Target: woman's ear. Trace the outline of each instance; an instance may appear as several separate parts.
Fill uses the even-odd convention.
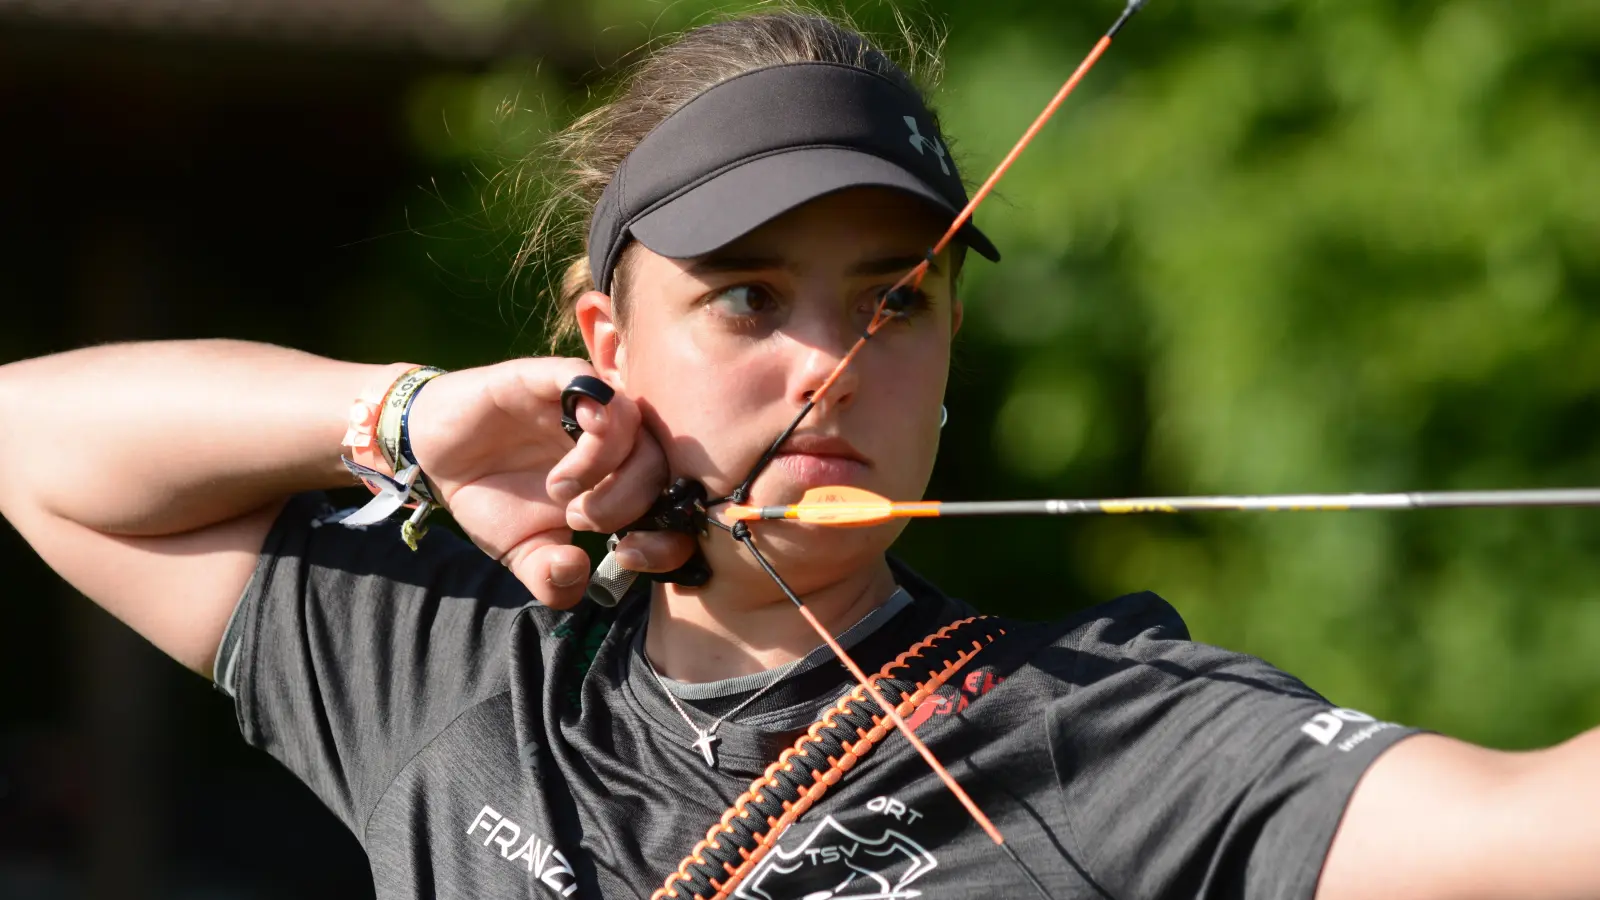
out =
[[[958,333],[963,322],[964,308],[960,300],[952,295],[952,336]]]
[[[617,387],[624,387],[625,355],[620,324],[617,320],[612,299],[606,294],[596,291],[589,291],[581,296],[575,304],[575,316],[591,364],[603,380]]]

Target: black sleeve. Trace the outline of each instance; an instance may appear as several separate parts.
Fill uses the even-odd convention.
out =
[[[403,544],[393,523],[361,529],[343,527],[321,494],[293,498],[275,524],[218,652],[217,685],[234,698],[239,725],[247,741],[283,762],[362,839],[365,819],[403,766],[462,711],[504,689],[506,636],[517,617],[530,613],[532,595],[474,545],[436,526],[414,553]]]
[[[1075,630],[1052,665],[1072,686],[1050,709],[1049,728],[1073,839],[1088,857],[1092,874],[1115,898],[1242,898],[1248,900],[1312,899],[1326,854],[1351,792],[1368,766],[1388,747],[1415,732],[1333,705],[1293,677],[1256,658],[1192,642],[1177,612],[1154,594],[1140,594],[1100,607]]]

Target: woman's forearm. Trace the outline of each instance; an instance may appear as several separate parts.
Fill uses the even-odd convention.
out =
[[[227,520],[294,492],[351,483],[338,459],[349,404],[366,385],[385,376],[384,367],[335,361],[271,345],[216,340],[105,345],[0,366],[0,472],[9,485],[0,493],[0,513],[11,503],[27,502],[48,513],[106,533],[133,535],[177,534]]]

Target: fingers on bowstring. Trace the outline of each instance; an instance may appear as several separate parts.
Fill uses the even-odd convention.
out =
[[[668,478],[667,460],[659,445],[643,431],[636,431],[631,450],[619,466],[596,485],[571,501],[567,509],[567,524],[574,529],[611,533],[623,528],[636,521],[646,513],[666,485]]]
[[[589,557],[583,549],[569,543],[571,537],[549,532],[529,539],[506,553],[500,560],[522,584],[527,587],[541,604],[556,609],[568,609],[581,601],[589,579]]]

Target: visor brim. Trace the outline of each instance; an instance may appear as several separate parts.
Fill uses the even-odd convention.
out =
[[[873,187],[900,190],[918,197],[952,218],[960,212],[928,184],[895,163],[868,153],[836,147],[809,147],[764,156],[729,169],[635,220],[629,229],[633,236],[652,251],[670,258],[693,258],[716,251],[776,218],[815,199],[852,188]],[[957,233],[959,239],[988,260],[999,262],[999,250],[968,220]]]

